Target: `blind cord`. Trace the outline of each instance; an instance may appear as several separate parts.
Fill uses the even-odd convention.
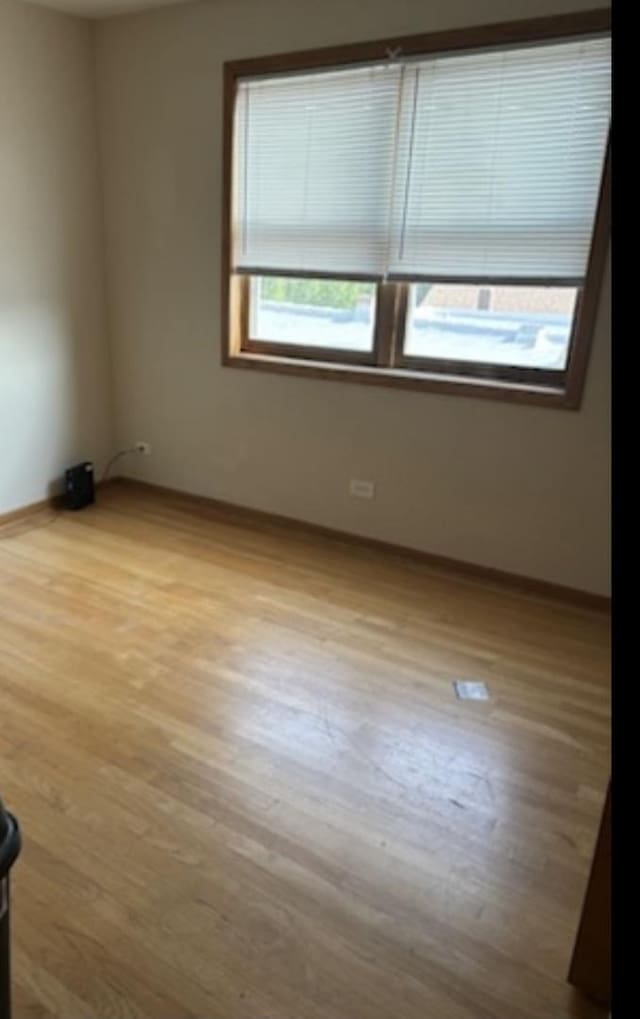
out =
[[[419,66],[416,72],[411,116],[409,150],[404,188],[403,205],[398,250],[398,260],[401,261],[404,255],[412,177],[416,136],[416,125],[418,109],[418,102],[420,87],[420,74],[421,70]]]

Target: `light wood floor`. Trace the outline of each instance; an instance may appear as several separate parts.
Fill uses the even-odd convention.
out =
[[[15,1019],[559,1019],[603,1016],[564,984],[609,771],[608,622],[603,616],[446,575],[395,557],[273,527],[233,523],[176,499],[114,484],[92,509],[5,526],[0,536],[0,792],[22,823],[26,845],[13,873]],[[484,679],[493,695],[489,703],[459,703],[450,686],[455,677]]]

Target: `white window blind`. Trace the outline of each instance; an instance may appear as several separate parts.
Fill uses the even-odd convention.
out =
[[[471,279],[494,278],[580,281],[586,269],[609,123],[610,87],[610,41],[604,37],[441,56],[397,64],[242,81],[239,85],[235,117],[233,238],[233,261],[235,270],[345,276]]]
[[[486,277],[541,277],[581,279],[586,267],[609,124],[609,41],[601,39],[439,58],[408,68],[412,83],[413,105],[404,107],[398,149],[400,193],[395,196],[394,227],[390,272],[421,276]]]
[[[383,276],[387,264],[400,68],[369,68],[244,82],[240,84],[236,109],[236,178],[235,255],[237,267],[276,270]]]

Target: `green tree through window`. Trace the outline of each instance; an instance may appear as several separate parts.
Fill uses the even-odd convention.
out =
[[[373,298],[374,286],[368,283],[333,280],[311,279],[298,279],[271,277],[262,277],[261,295],[263,300],[274,301],[339,309],[355,309],[362,298]]]

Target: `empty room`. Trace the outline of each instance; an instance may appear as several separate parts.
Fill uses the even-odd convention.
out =
[[[610,955],[610,543],[610,171],[611,49],[609,8],[561,0],[0,0],[0,1019],[607,1019],[611,1016]]]

